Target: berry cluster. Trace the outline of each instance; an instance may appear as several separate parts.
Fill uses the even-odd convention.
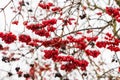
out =
[[[106,13],[111,16],[115,18],[119,23],[120,21],[120,11],[119,13],[120,9],[120,8],[118,8],[106,7]]]
[[[50,2],[46,3],[40,3],[37,5],[43,9],[50,9],[51,6],[54,6],[53,3]]]
[[[53,25],[57,23],[57,20],[53,18],[54,19],[44,20],[41,22],[43,23],[31,24],[28,25],[28,24],[25,25],[27,29],[32,30],[35,34],[40,36],[43,37],[44,36],[48,38],[50,36],[50,32],[54,32],[56,29]]]
[[[38,5],[40,8],[50,10],[51,8],[51,11],[56,12],[61,12],[62,9],[60,7],[56,7],[56,6],[52,4],[54,3],[49,2],[47,3],[39,3]]]
[[[54,38],[50,40],[42,41],[42,45],[46,47],[50,47],[61,48],[64,46],[66,46],[69,42],[66,40],[62,40],[61,38],[57,37],[55,38]]]
[[[8,44],[10,44],[14,42],[17,38],[16,39],[16,35],[11,32],[6,33],[0,32],[0,38],[2,38],[2,42],[3,41]]]
[[[84,50],[87,46],[87,42],[85,41],[86,39],[87,38],[83,36],[83,37],[77,39],[72,36],[67,36],[68,41],[71,43],[76,43],[74,44],[75,48],[79,48],[80,50]]]
[[[42,24],[46,26],[51,25],[53,25],[57,23],[57,20],[53,18],[54,19],[44,20],[43,19]]]
[[[73,62],[69,62],[66,64],[61,65],[61,70],[64,70],[69,72],[77,68],[77,67],[81,67],[79,68],[83,71],[86,70],[87,65],[88,67],[88,62],[85,60],[76,60]]]
[[[112,51],[116,52],[120,51],[119,45],[120,41],[120,40],[116,38],[113,36],[111,35],[113,34],[107,33],[106,32],[105,40],[103,41],[98,41],[96,42],[96,46],[100,48],[106,48]]]
[[[85,51],[88,56],[91,56],[95,58],[100,54],[100,52],[96,50],[90,50],[89,49],[85,50]]]
[[[51,50],[44,50],[45,55],[43,56],[47,59],[51,59],[50,58],[55,62],[67,62],[67,64],[62,64],[61,66],[61,70],[64,70],[69,72],[77,68],[78,67],[82,68],[80,69],[82,70],[86,70],[87,65],[88,67],[88,62],[85,60],[78,60],[71,56],[60,56],[58,50],[53,50],[55,49]]]
[[[31,37],[28,35],[23,34],[19,35],[19,41],[24,42],[28,44],[31,40]]]
[[[56,56],[58,56],[58,50],[52,49],[54,50],[44,50],[45,55],[43,56],[47,59],[48,59],[52,58]]]
[[[16,20],[11,23],[17,25],[18,25],[19,22]]]
[[[33,39],[28,35],[24,34],[20,34],[22,35],[19,35],[19,41],[27,44],[28,45],[33,46],[34,47],[39,45],[37,44],[41,41],[37,39]]]

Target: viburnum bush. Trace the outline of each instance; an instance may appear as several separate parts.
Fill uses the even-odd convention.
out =
[[[120,0],[1,0],[0,3],[0,80],[120,80],[120,31],[119,33],[120,27]]]

